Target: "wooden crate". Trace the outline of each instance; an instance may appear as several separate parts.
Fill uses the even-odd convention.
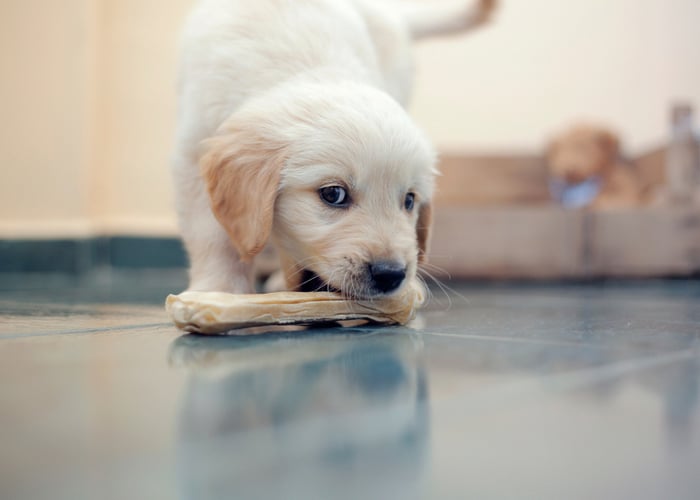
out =
[[[609,211],[565,210],[553,204],[549,198],[546,176],[542,159],[531,156],[472,156],[446,153],[441,162],[442,177],[438,181],[434,227],[429,260],[432,264],[459,278],[502,279],[552,279],[610,277],[646,277],[687,276],[700,271],[700,208],[646,208]],[[641,156],[636,162],[644,183],[651,188],[663,182],[663,149]]]
[[[439,168],[441,172],[437,185],[436,204],[443,206],[487,206],[548,204],[550,200],[547,184],[547,177],[542,158],[528,155],[474,156],[456,153],[446,153],[440,156]]]

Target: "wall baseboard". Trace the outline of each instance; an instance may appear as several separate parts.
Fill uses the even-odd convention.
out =
[[[76,239],[21,240],[0,240],[0,273],[61,273],[80,274],[98,267],[106,266],[118,269],[176,268],[188,266],[186,255],[180,239],[171,237],[154,238],[117,236]]]

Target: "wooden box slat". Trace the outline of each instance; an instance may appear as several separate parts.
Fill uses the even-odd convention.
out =
[[[547,204],[550,199],[543,159],[535,156],[522,155],[498,156],[476,155],[462,155],[454,153],[446,153],[440,156],[439,168],[442,173],[437,182],[436,205],[447,206],[481,206],[535,204]]]

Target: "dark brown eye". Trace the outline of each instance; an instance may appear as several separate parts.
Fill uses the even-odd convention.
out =
[[[414,209],[415,201],[415,194],[413,193],[408,193],[405,198],[404,205],[405,209],[410,212]]]
[[[322,200],[329,205],[334,207],[343,208],[349,205],[350,200],[346,189],[340,186],[330,186],[319,189],[319,194]]]

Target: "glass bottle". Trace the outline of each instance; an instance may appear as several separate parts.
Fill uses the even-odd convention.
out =
[[[680,104],[672,107],[671,122],[671,139],[667,150],[665,163],[667,191],[670,201],[680,204],[690,203],[700,183],[700,143],[694,129],[692,105]]]

